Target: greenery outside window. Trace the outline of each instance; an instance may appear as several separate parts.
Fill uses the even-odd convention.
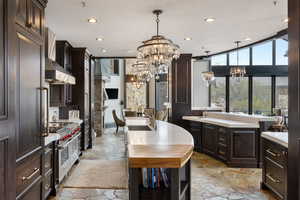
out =
[[[271,114],[272,101],[271,98],[272,92],[271,81],[271,77],[253,77],[253,112],[254,114],[269,115]]]
[[[240,80],[237,80],[233,78],[230,78],[230,87],[229,100],[230,106],[229,104],[230,112],[239,112],[248,113],[248,77],[246,77]]]
[[[215,83],[211,85],[211,107],[219,107],[224,109],[225,111],[226,103],[226,84],[225,77],[216,77],[215,79]]]
[[[276,108],[281,108],[279,109],[287,110],[288,108],[288,77],[276,77],[276,82],[275,101]]]

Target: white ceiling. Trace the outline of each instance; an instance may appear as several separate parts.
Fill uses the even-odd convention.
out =
[[[209,50],[214,53],[233,48],[235,40],[243,40],[248,37],[252,39],[251,43],[270,36],[283,29],[287,28],[287,24],[283,22],[287,17],[287,0],[278,0],[277,5],[275,7],[272,0],[86,0],[86,8],[81,7],[81,0],[50,0],[46,9],[46,23],[57,35],[57,39],[62,40],[67,40],[75,47],[87,47],[94,56],[135,56],[137,47],[144,40],[148,39],[155,34],[155,19],[152,14],[152,10],[160,8],[165,12],[161,15],[161,33],[175,43],[179,44],[183,53],[191,53],[195,56],[204,55],[204,50]],[[91,17],[95,17],[99,20],[97,24],[91,24],[87,23],[87,19]],[[208,23],[203,20],[207,17],[212,17],[217,20],[213,23]],[[191,37],[193,41],[184,41],[184,37]],[[105,39],[101,42],[96,41],[97,36]],[[102,49],[107,49],[106,53],[102,53]],[[248,44],[245,41],[243,45]]]

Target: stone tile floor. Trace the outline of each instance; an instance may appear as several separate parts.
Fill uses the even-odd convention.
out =
[[[226,167],[223,163],[216,160],[206,155],[198,153],[194,153],[192,160],[192,200],[275,200],[268,191],[260,191],[261,169],[253,169],[231,168]],[[97,159],[104,160],[120,160],[125,158],[124,134],[121,132],[117,135],[113,133],[115,129],[108,129],[103,135],[103,136],[96,139],[96,143],[94,148],[83,153],[82,159],[93,160]],[[128,190],[90,189],[78,189],[64,188],[61,186],[59,194],[55,197],[50,197],[50,200],[128,200]]]

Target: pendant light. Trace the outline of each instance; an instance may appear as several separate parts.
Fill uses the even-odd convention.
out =
[[[206,71],[202,72],[202,79],[207,83],[207,87],[209,87],[209,86],[215,79],[215,77],[214,72],[213,72],[209,70],[210,71]],[[210,51],[205,51],[207,59],[208,57],[209,59],[209,55]]]
[[[230,73],[231,77],[237,80],[239,80],[243,78],[246,74],[246,68],[244,66],[240,66],[239,63],[239,44],[241,43],[240,41],[236,41],[235,43],[237,47],[237,66],[232,66],[230,69]]]
[[[153,13],[156,17],[156,35],[151,37],[151,39],[145,41],[144,40],[142,45],[137,48],[138,52],[137,58],[142,60],[146,62],[149,69],[147,70],[152,71],[156,74],[164,73],[168,71],[168,66],[170,66],[173,59],[175,59],[179,58],[180,54],[179,49],[180,49],[178,45],[174,44],[171,40],[159,34],[159,25],[160,21],[159,17],[162,13],[164,11],[160,10],[154,10]]]

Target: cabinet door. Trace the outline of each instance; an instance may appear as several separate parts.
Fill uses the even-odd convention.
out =
[[[204,125],[203,127],[202,144],[203,148],[203,152],[205,152],[211,155],[215,155],[217,150],[217,131],[216,127],[209,125]]]
[[[17,153],[17,158],[41,146],[40,119],[40,108],[41,90],[39,89],[41,86],[41,66],[42,68],[41,57],[43,56],[42,45],[37,43],[23,34],[19,32],[17,34],[17,76],[18,84],[17,86],[19,90],[18,92],[19,120],[18,140]]]
[[[200,122],[198,123],[190,122],[190,133],[192,134],[194,141],[195,150],[199,152],[201,152],[201,139],[202,141],[201,135],[202,127]]]
[[[28,9],[29,7],[28,0],[16,0],[17,8],[16,19],[16,23],[24,27],[29,24]]]
[[[31,28],[32,32],[37,33],[35,34],[42,35],[43,33],[43,23],[44,13],[44,9],[40,3],[36,0],[27,0],[31,2],[27,3],[30,5],[29,10],[29,23],[28,27]]]
[[[256,135],[254,130],[232,130],[232,157],[235,158],[255,158],[256,156]]]

